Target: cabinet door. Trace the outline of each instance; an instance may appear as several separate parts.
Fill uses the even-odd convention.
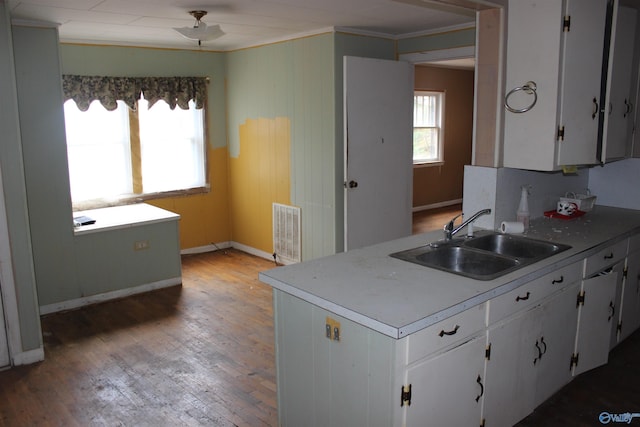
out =
[[[475,426],[480,424],[482,400],[484,389],[484,360],[486,339],[484,334],[472,339],[464,344],[431,359],[419,362],[408,368],[407,377],[412,387],[412,394],[411,405],[406,408],[406,426]]]
[[[627,337],[640,326],[640,252],[634,252],[627,257],[627,270],[623,285],[622,300],[620,306],[620,315],[619,342]]]
[[[614,319],[613,315],[616,286],[617,274],[612,273],[583,280],[582,289],[584,296],[584,302],[580,304],[575,352],[578,358],[578,362],[573,368],[573,374],[577,375],[604,364],[608,362],[609,346],[611,331],[611,326]]]
[[[538,351],[535,344],[541,332],[540,313],[540,307],[536,306],[506,321],[491,327],[488,332],[488,340],[490,347],[490,355],[486,362],[486,376],[483,417],[488,425],[497,426],[509,426],[513,425],[530,413],[534,408],[534,399]]]
[[[611,272],[616,274],[615,285],[615,292],[613,302],[613,308],[610,307],[612,316],[613,316],[611,323],[610,350],[618,343],[618,327],[620,320],[622,301],[623,286],[624,278],[625,260],[621,260],[610,268]]]
[[[578,310],[576,306],[576,295],[580,287],[579,281],[558,293],[546,302],[541,305],[541,313],[543,325],[541,334],[538,340],[539,360],[536,364],[537,372],[535,406],[539,405],[571,380],[571,371],[569,364],[574,348],[578,317]]]
[[[556,0],[518,0],[509,2],[508,15],[508,28],[505,85],[507,93],[532,81],[537,85],[537,103],[530,110],[523,113],[505,112],[504,133],[504,165],[508,167],[541,170],[551,170],[555,169],[556,127],[558,115],[559,78],[560,72],[561,25],[563,12],[562,3]],[[533,103],[533,95],[524,90],[512,92],[506,101],[513,109],[524,109]]]
[[[597,155],[598,129],[600,114],[600,97],[604,40],[607,6],[607,0],[567,0],[566,16],[570,17],[569,31],[564,31],[563,44],[564,56],[561,80],[561,107],[559,124],[564,127],[564,140],[558,144],[558,165],[594,164],[600,161]]]
[[[616,11],[613,32],[612,47],[609,65],[609,73],[607,81],[607,98],[604,128],[605,136],[605,148],[606,160],[610,160],[624,157],[629,154],[631,146],[632,105],[635,101],[632,97],[632,74],[637,10],[632,8],[619,6]]]

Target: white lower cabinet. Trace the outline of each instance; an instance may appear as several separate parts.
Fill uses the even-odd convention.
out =
[[[536,337],[540,335],[540,326],[538,308],[534,307],[501,323],[489,328],[487,337],[490,347],[490,354],[486,364],[486,375],[483,417],[488,425],[495,426],[509,426],[513,425],[532,411],[534,407],[535,383],[536,376],[534,362],[537,355],[534,344]]]
[[[619,319],[617,327],[617,340],[619,342],[626,338],[640,326],[640,252],[635,252],[628,255],[625,269]]]
[[[274,308],[279,426],[287,426],[428,426],[511,426],[525,417],[578,374],[607,362],[612,333],[621,321],[620,337],[624,337],[640,325],[640,235],[631,246],[626,240],[617,242],[580,261],[559,268],[512,290],[400,339],[396,339],[335,314],[280,290],[274,289]],[[626,264],[624,281],[617,282],[623,260]]]
[[[571,372],[569,366],[573,350],[577,319],[577,313],[575,306],[579,283],[575,283],[549,297],[537,305],[489,327],[487,340],[490,351],[486,361],[486,376],[484,410],[483,417],[489,426],[511,426],[532,412],[535,407],[571,380]]]
[[[437,426],[441,427],[476,426],[480,425],[481,419],[482,400],[484,392],[484,378],[485,334],[483,333],[446,352],[429,359],[414,364],[407,369],[407,379],[412,386],[412,399],[411,406],[406,408],[406,426]]]
[[[578,324],[576,338],[576,348],[571,365],[574,376],[604,364],[608,362],[609,346],[615,314],[615,298],[617,274],[613,272],[609,274],[602,274],[582,281],[582,287],[577,303],[579,307]]]

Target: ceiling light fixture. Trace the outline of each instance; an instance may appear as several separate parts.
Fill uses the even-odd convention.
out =
[[[195,26],[191,27],[172,28],[184,37],[191,40],[197,40],[200,46],[202,41],[208,41],[216,39],[225,34],[221,29],[219,25],[207,26],[208,25],[200,20],[207,14],[207,11],[199,10],[188,11],[196,20]]]

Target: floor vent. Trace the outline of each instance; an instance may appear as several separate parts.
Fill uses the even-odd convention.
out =
[[[301,250],[300,227],[301,221],[300,208],[277,203],[273,203],[273,241],[274,255],[278,261],[284,264],[296,263],[301,261]]]

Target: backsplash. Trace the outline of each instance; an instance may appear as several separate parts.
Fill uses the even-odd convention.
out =
[[[506,168],[495,168],[472,166],[465,166],[464,176],[463,205],[463,212],[470,214],[484,208],[492,208],[492,216],[480,217],[476,223],[479,228],[497,229],[502,221],[515,221],[517,208],[521,197],[521,187],[525,185],[530,186],[529,195],[529,207],[531,218],[541,217],[545,211],[555,209],[559,197],[564,196],[566,192],[585,192],[589,185],[589,169],[580,169],[576,175],[564,175],[558,172],[552,173]],[[598,192],[591,190],[595,195]]]
[[[610,163],[602,167],[595,167],[589,170],[589,187],[593,194],[597,195],[597,204],[632,209],[640,209],[640,159],[632,158]]]

